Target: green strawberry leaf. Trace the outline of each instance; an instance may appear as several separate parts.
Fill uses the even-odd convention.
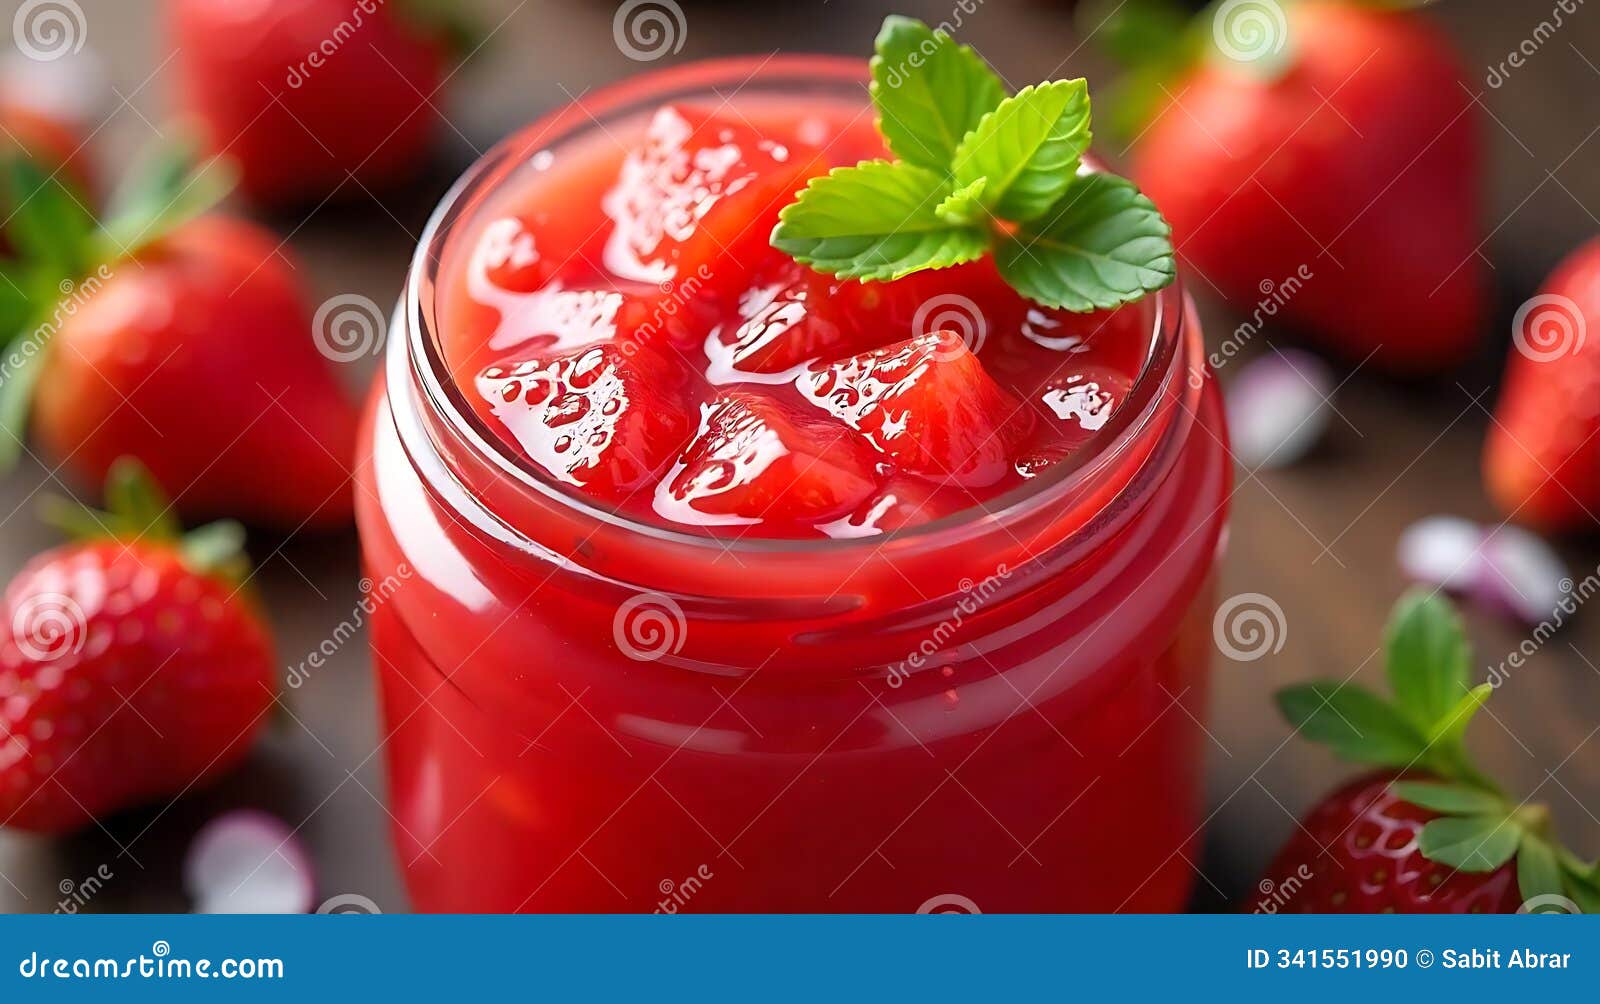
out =
[[[1448,600],[1426,591],[1416,590],[1401,598],[1390,620],[1387,635],[1387,672],[1397,705],[1425,732],[1431,732],[1438,723],[1455,710],[1470,685],[1469,648],[1460,618]]]
[[[938,215],[937,209],[951,193],[949,181],[936,172],[907,163],[879,160],[833,169],[829,174],[812,179],[795,201],[783,209],[770,239],[773,246],[818,271],[846,278],[890,281],[919,270],[954,266],[980,257],[988,248],[988,233],[980,227],[952,224]]]
[[[175,540],[182,536],[182,527],[167,496],[148,469],[136,459],[124,456],[114,461],[108,472],[104,489],[104,501],[114,529],[119,536],[135,539]]]
[[[1517,851],[1517,877],[1520,897],[1525,901],[1540,896],[1565,896],[1567,884],[1555,851],[1547,841],[1535,835],[1527,834],[1523,838]]]
[[[935,30],[915,19],[893,15],[885,19],[878,35],[871,64],[870,94],[879,114],[879,130],[891,151],[900,159],[941,172],[948,172],[962,139],[1006,96],[1000,79],[969,46],[957,44],[946,32]]]
[[[189,137],[158,145],[144,156],[113,195],[97,241],[96,253],[99,261],[110,261],[136,253],[185,223],[211,210],[229,194],[236,181],[236,173],[229,162],[214,158],[200,163],[197,144]]]
[[[1412,781],[1397,781],[1390,786],[1397,796],[1419,807],[1447,815],[1484,815],[1507,812],[1508,807],[1498,795],[1465,785],[1445,783]]]
[[[1600,914],[1600,873],[1600,868],[1562,861],[1562,866],[1565,879],[1565,893],[1585,914]]]
[[[1079,312],[1117,307],[1173,283],[1177,271],[1169,226],[1152,203],[1130,181],[1109,174],[1082,174],[1056,207],[1003,240],[995,254],[999,270],[1009,284],[1029,298],[1047,306]]]
[[[986,218],[987,212],[982,201],[982,196],[988,182],[987,178],[980,178],[954,191],[936,207],[935,212],[942,219],[954,225],[970,225],[982,223]]]
[[[1316,682],[1282,689],[1277,695],[1277,702],[1286,719],[1308,740],[1329,746],[1339,756],[1350,761],[1404,768],[1409,767],[1425,754],[1425,739],[1412,723],[1391,705],[1358,685],[1332,682]]]
[[[18,256],[35,267],[63,277],[76,277],[88,264],[87,246],[94,227],[94,218],[66,184],[48,175],[27,157],[12,157],[5,162],[6,191],[10,216],[5,228]]]
[[[179,547],[185,563],[191,570],[221,577],[236,584],[243,582],[249,573],[249,563],[244,550],[246,535],[242,525],[232,520],[221,520],[199,527],[182,536]]]
[[[399,0],[397,5],[401,18],[415,28],[438,40],[454,60],[459,62],[476,55],[491,37],[484,24],[465,10],[459,0]]]
[[[1027,87],[984,116],[956,149],[953,165],[955,183],[959,188],[987,178],[983,201],[1001,218],[1019,223],[1034,219],[1049,211],[1077,178],[1080,159],[1090,144],[1090,103],[1086,81],[1080,78]]]
[[[16,466],[25,450],[26,429],[34,389],[44,367],[45,360],[43,352],[26,353],[13,350],[13,357],[7,360],[7,371],[5,379],[0,381],[0,473],[8,472]]]
[[[1516,852],[1523,836],[1522,828],[1505,814],[1457,817],[1451,816],[1430,820],[1419,833],[1419,848],[1428,859],[1466,872],[1481,873],[1494,871],[1511,859]]]

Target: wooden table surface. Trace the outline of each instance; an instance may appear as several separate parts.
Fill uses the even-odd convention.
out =
[[[1479,83],[1494,160],[1484,253],[1495,267],[1501,308],[1481,360],[1426,384],[1399,385],[1359,371],[1340,389],[1330,438],[1313,458],[1291,469],[1240,475],[1221,595],[1262,592],[1282,606],[1287,633],[1281,653],[1246,664],[1217,658],[1211,714],[1210,821],[1196,906],[1216,909],[1246,896],[1273,850],[1344,769],[1319,750],[1291,742],[1268,702],[1271,690],[1289,681],[1329,675],[1379,681],[1378,639],[1388,608],[1405,586],[1392,558],[1397,535],[1411,520],[1437,511],[1495,520],[1480,486],[1478,456],[1514,309],[1565,252],[1600,229],[1600,46],[1600,9],[1581,9],[1500,89]],[[52,911],[66,886],[105,869],[112,876],[85,910],[187,910],[178,863],[196,827],[228,807],[262,806],[298,826],[319,865],[321,894],[357,893],[392,911],[406,909],[387,835],[369,656],[357,637],[290,698],[294,717],[266,738],[236,775],[172,805],[127,813],[67,840],[0,832],[0,911]],[[364,194],[310,215],[272,219],[317,301],[346,292],[392,303],[426,214],[453,177],[479,152],[524,120],[641,68],[612,43],[612,3],[590,0],[464,0],[498,26],[489,47],[455,79],[439,158],[424,181],[380,204]],[[1581,613],[1502,686],[1474,732],[1475,746],[1511,783],[1551,804],[1573,845],[1593,855],[1600,839],[1600,611]],[[948,1],[795,0],[783,4],[687,3],[683,51],[655,65],[726,53],[810,50],[862,54],[882,16],[893,9],[938,21],[951,15]],[[90,45],[104,56],[112,88],[94,144],[107,165],[169,128],[170,51],[153,22],[154,0],[81,0]],[[352,535],[252,542],[284,664],[295,665],[356,610],[357,544]],[[1017,80],[1107,72],[1073,28],[1064,3],[987,0],[966,16],[958,34]],[[1478,81],[1548,15],[1552,4],[1449,0],[1431,12],[1458,38]],[[0,573],[8,575],[54,539],[31,518],[39,493],[64,490],[50,470],[32,462],[0,482]],[[1475,612],[1469,622],[1484,673],[1524,639],[1523,629]],[[1595,572],[1600,553],[1594,538],[1561,544],[1576,580]],[[1215,342],[1239,323],[1227,309],[1205,302],[1206,326]],[[364,383],[372,362],[348,367],[352,387]]]

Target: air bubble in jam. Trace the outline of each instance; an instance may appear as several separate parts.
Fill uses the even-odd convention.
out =
[[[985,505],[1082,448],[1121,405],[1143,361],[1150,321],[1139,306],[1083,316],[1045,310],[1010,291],[988,260],[879,284],[812,273],[766,243],[778,210],[811,175],[882,152],[855,142],[819,145],[801,116],[754,126],[693,105],[669,105],[614,135],[630,145],[623,153],[609,142],[588,156],[565,156],[506,192],[462,243],[468,256],[445,303],[447,355],[475,384],[474,404],[512,449],[553,480],[641,520],[715,535],[862,538],[913,528]],[[926,330],[954,312],[963,319],[959,330]]]

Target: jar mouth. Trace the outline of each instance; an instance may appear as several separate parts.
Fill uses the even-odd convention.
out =
[[[722,553],[803,553],[867,551],[906,541],[933,547],[942,539],[964,536],[975,528],[1002,525],[1073,497],[1109,476],[1106,460],[1119,455],[1157,422],[1163,393],[1179,376],[1187,325],[1180,281],[1124,309],[1143,309],[1150,321],[1144,362],[1125,399],[1105,423],[1061,462],[1007,492],[934,520],[871,536],[843,538],[724,537],[684,530],[634,517],[560,486],[520,454],[483,419],[452,376],[438,336],[437,287],[450,239],[505,179],[535,155],[586,129],[604,128],[606,119],[648,112],[663,103],[696,97],[726,100],[750,85],[779,89],[782,94],[826,91],[835,97],[866,93],[869,77],[865,60],[827,55],[782,54],[701,60],[636,76],[598,89],[532,122],[495,145],[451,187],[429,219],[414,255],[399,307],[406,338],[392,340],[389,362],[392,387],[412,384],[467,448],[521,488],[584,518],[631,535]],[[1109,509],[1142,478],[1130,478],[1104,506]]]

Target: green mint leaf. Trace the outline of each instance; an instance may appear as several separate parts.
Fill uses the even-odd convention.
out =
[[[5,164],[6,188],[10,217],[6,232],[20,257],[33,266],[64,277],[79,276],[87,264],[87,244],[94,227],[94,217],[66,184],[47,174],[26,157],[12,157]]]
[[[957,44],[946,32],[933,30],[918,20],[895,15],[886,18],[875,42],[875,54],[871,62],[871,97],[879,115],[879,130],[891,151],[902,160],[947,173],[962,140],[986,113],[998,106],[1006,94],[1001,81],[969,46]]]
[[[987,178],[984,201],[1001,218],[1017,222],[1033,220],[1050,211],[1076,179],[1081,157],[1090,144],[1090,103],[1086,81],[1080,78],[1027,87],[984,116],[957,148],[953,164],[955,183],[959,188]]]
[[[1455,709],[1468,689],[1470,651],[1461,621],[1451,603],[1442,597],[1417,589],[1400,599],[1390,619],[1386,641],[1388,678],[1397,703],[1422,730],[1432,731],[1437,723]]]
[[[981,177],[952,192],[935,209],[936,215],[947,222],[957,225],[973,225],[981,223],[985,220],[987,213],[982,201],[982,196],[987,185],[987,179]]]
[[[1280,709],[1290,724],[1308,740],[1329,746],[1339,757],[1358,762],[1405,768],[1422,756],[1425,748],[1425,738],[1399,711],[1376,695],[1356,685],[1331,682],[1316,682],[1282,689],[1276,697]]]
[[[1444,817],[1427,822],[1419,835],[1419,848],[1427,859],[1467,872],[1480,873],[1493,871],[1508,862],[1516,852],[1523,836],[1522,828],[1506,815],[1482,815],[1462,817]]]
[[[1520,897],[1525,901],[1540,896],[1565,896],[1567,884],[1555,851],[1549,843],[1541,837],[1528,834],[1523,837],[1517,852],[1517,877]]]
[[[878,160],[832,170],[829,174],[812,179],[793,202],[782,210],[770,244],[816,270],[841,277],[887,281],[924,269],[948,267],[979,258],[988,248],[988,232],[980,227],[955,225],[939,217],[935,209],[952,193],[947,179],[936,172],[910,164]]]
[[[1130,181],[1110,174],[1083,174],[1056,206],[1003,241],[996,251],[997,266],[1007,282],[1024,295],[1046,306],[1080,312],[1117,307],[1170,284],[1177,274],[1169,226],[1154,205]]]
[[[97,240],[96,256],[102,261],[114,260],[134,253],[219,204],[233,188],[237,176],[231,164],[218,158],[200,162],[196,143],[190,137],[160,144],[144,156],[114,194]]]
[[[1390,786],[1397,796],[1416,806],[1447,815],[1485,815],[1506,812],[1508,808],[1500,797],[1484,790],[1464,785],[1432,782],[1398,781]]]

